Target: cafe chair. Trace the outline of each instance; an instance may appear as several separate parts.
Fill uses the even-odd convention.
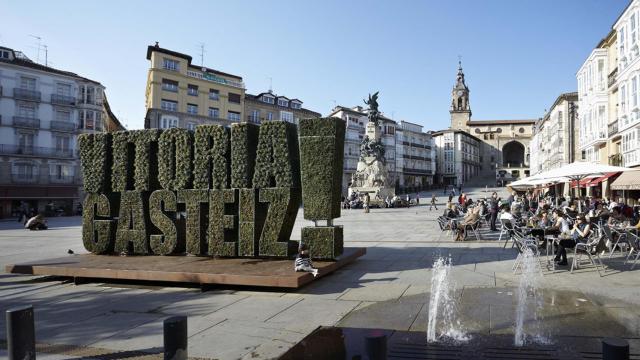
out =
[[[571,271],[569,272],[573,273],[573,270],[579,268],[582,255],[586,254],[590,263],[595,266],[600,276],[602,277],[598,263],[604,270],[604,266],[599,254],[606,250],[606,236],[600,236],[597,231],[592,231],[590,236],[587,239],[587,243],[577,243],[574,249],[574,254],[572,262]],[[595,256],[597,262],[593,261]]]
[[[625,265],[628,262],[634,252],[636,254],[634,260],[633,258],[633,263],[630,269],[633,270],[635,266],[637,261],[640,257],[640,237],[637,235],[629,231],[626,232],[627,237],[627,241],[630,247],[629,253],[628,253],[625,261]]]

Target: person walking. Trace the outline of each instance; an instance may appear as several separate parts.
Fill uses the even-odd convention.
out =
[[[497,193],[493,192],[489,202],[489,211],[491,215],[490,220],[490,230],[493,231],[497,231],[496,225],[496,221],[497,219],[499,206],[498,202]]]
[[[368,213],[369,213],[370,198],[369,193],[366,193],[364,197],[364,201],[363,206],[365,211],[363,212]]]
[[[431,211],[432,207],[435,207],[435,210],[439,210],[437,209],[436,198],[435,194],[432,194],[429,210]]]
[[[420,199],[419,197],[419,193],[416,193],[416,204],[418,207]]]

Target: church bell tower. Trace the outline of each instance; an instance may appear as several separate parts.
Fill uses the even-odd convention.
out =
[[[460,60],[459,63],[456,83],[453,88],[452,93],[452,101],[450,109],[451,119],[451,128],[467,131],[467,124],[470,120],[471,116],[471,111],[469,101],[469,89],[465,82],[464,75]]]

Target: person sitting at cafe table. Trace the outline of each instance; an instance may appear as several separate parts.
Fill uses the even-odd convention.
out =
[[[465,228],[470,225],[475,228],[479,225],[477,223],[480,217],[479,213],[481,208],[475,207],[469,209],[469,210],[463,219],[461,223],[457,224],[457,235],[455,241],[463,241],[465,238]]]
[[[578,214],[577,206],[575,201],[571,203],[569,207],[565,208],[565,213],[571,218],[575,219]]]
[[[501,215],[500,216],[500,220],[506,220],[514,222],[515,218],[511,213],[511,210],[509,206],[507,205],[506,204],[503,208],[503,211]]]
[[[624,216],[621,213],[619,207],[614,207],[611,213],[607,222],[608,226],[614,226],[622,223],[626,220]]]
[[[570,238],[564,238],[559,241],[558,247],[554,261],[556,261],[558,265],[566,265],[568,264],[566,252],[566,248],[573,248],[579,242],[584,242],[590,234],[591,230],[591,224],[587,221],[583,215],[578,215],[575,223],[573,227],[569,232]]]

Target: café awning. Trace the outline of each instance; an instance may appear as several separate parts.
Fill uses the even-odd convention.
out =
[[[640,190],[640,171],[629,171],[621,174],[616,180],[612,182],[611,187],[612,190]]]
[[[620,174],[616,172],[612,173],[608,173],[603,176],[596,178],[592,179],[587,185],[587,186],[591,187],[599,185],[599,184],[608,179],[618,174]]]

